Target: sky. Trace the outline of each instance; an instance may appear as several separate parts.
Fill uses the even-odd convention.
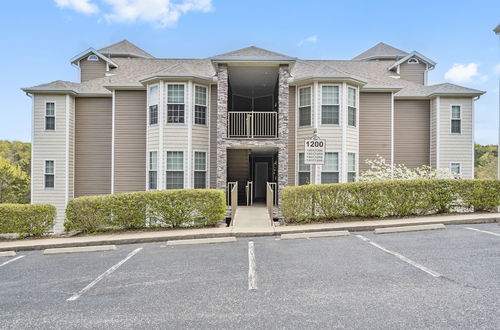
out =
[[[0,42],[3,50],[0,56],[0,139],[31,141],[31,100],[19,89],[57,80],[78,81],[78,69],[70,65],[71,58],[90,47],[101,48],[124,39],[128,40],[157,57],[170,58],[202,58],[253,45],[303,59],[350,59],[381,41],[408,52],[416,50],[436,62],[436,68],[429,72],[429,84],[450,82],[488,92],[476,102],[475,141],[482,144],[498,144],[500,40],[491,30],[500,22],[500,1],[446,1],[344,1],[286,0],[282,1],[188,0],[18,0],[4,2],[0,14]]]

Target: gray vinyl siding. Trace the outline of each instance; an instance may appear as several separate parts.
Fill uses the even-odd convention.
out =
[[[436,152],[437,148],[436,137],[437,132],[436,129],[436,100],[435,98],[430,101],[430,164],[431,168],[435,168],[437,167],[436,160]]]
[[[210,141],[209,174],[210,180],[209,187],[215,189],[217,186],[217,85],[211,85],[210,92],[210,105],[209,109],[210,117]]]
[[[405,62],[400,65],[400,78],[406,80],[414,82],[421,84],[425,84],[425,75],[426,65],[420,62],[421,63],[415,64],[410,64]]]
[[[112,98],[76,98],[76,105],[75,149],[75,197],[91,195],[106,194],[111,193],[111,175],[112,133]]]
[[[430,141],[430,102],[427,100],[399,100],[394,102],[394,160],[395,164],[403,164],[408,167],[414,168],[424,165],[429,165]]]
[[[296,175],[296,138],[296,87],[292,85],[289,89],[289,118],[288,126],[289,124],[288,145],[288,185],[292,186],[296,185],[295,179]]]
[[[125,192],[141,191],[145,190],[146,180],[146,110],[146,91],[115,91],[115,121],[114,126],[115,130],[114,141],[114,193]]]
[[[366,159],[375,159],[378,155],[384,158],[388,164],[391,162],[391,101],[392,97],[391,93],[370,93],[360,92],[359,125],[359,167],[360,171],[369,169],[365,162]]]
[[[106,72],[106,62],[101,59],[97,61],[89,61],[85,58],[79,62],[80,67],[80,71],[81,81],[82,82],[98,78],[104,77]]]

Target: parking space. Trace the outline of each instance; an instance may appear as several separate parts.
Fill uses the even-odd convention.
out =
[[[499,325],[498,298],[500,291],[500,237],[469,229],[500,233],[498,224],[448,226],[446,230],[375,235],[370,232],[354,233],[349,236],[293,240],[281,240],[275,237],[253,238],[240,238],[233,243],[163,247],[157,243],[118,246],[116,251],[53,255],[42,255],[41,251],[18,253],[22,258],[0,267],[0,310],[1,328],[162,328],[296,328],[495,328]],[[88,289],[71,302],[67,300],[90,285]],[[442,275],[437,278],[417,265]],[[0,264],[14,258],[0,258]]]

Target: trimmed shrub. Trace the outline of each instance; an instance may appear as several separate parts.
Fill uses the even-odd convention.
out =
[[[40,236],[48,232],[53,225],[56,215],[56,209],[54,206],[45,204],[0,204],[0,233],[17,233],[22,236]]]
[[[86,232],[91,232],[101,229],[134,229],[145,228],[150,224],[161,227],[204,226],[213,226],[224,218],[226,209],[224,191],[207,189],[181,189],[179,190],[169,190],[127,193],[82,197],[76,198],[70,201],[66,209],[65,231],[76,230]]]
[[[443,213],[472,208],[476,211],[495,211],[500,204],[500,180],[464,180],[449,179],[445,180],[402,180],[368,181],[351,183],[310,185],[291,187],[286,187],[282,194],[282,213],[286,220],[292,222],[326,221],[344,217],[379,217],[425,215]]]

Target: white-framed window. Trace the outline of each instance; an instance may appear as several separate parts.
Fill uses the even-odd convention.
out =
[[[149,88],[148,102],[149,104],[149,124],[152,125],[158,124],[159,116],[158,112],[159,96],[159,85],[150,85]]]
[[[460,178],[461,176],[461,163],[459,162],[453,162],[451,163],[450,164],[450,170],[454,177],[456,178]]]
[[[304,163],[305,159],[304,157],[305,157],[304,153],[300,153],[298,154],[299,158],[299,163],[298,180],[298,184],[301,185],[306,185],[311,183],[311,174],[310,165]]]
[[[167,151],[166,156],[166,189],[184,189],[184,151]]]
[[[184,84],[167,84],[167,123],[180,124],[185,123],[185,88]]]
[[[351,126],[356,127],[357,123],[357,89],[353,87],[348,87],[348,126]]]
[[[55,130],[55,106],[56,108],[55,102],[46,102],[45,105],[45,130]]]
[[[461,126],[462,116],[461,105],[452,105],[451,108],[451,133],[454,134],[461,134]]]
[[[414,58],[410,58],[407,62],[407,63],[412,64],[419,64],[419,63],[418,59]]]
[[[195,151],[194,154],[194,188],[197,189],[206,189],[207,187],[207,174],[206,176],[207,168],[207,161],[206,152],[201,152]]]
[[[195,98],[194,119],[194,123],[200,125],[207,125],[207,87],[195,85]]]
[[[339,183],[339,156],[338,152],[325,152],[325,162],[322,166],[321,179],[321,184],[335,183]]]
[[[98,61],[99,59],[97,55],[93,54],[91,56],[90,54],[87,58],[88,61]]]
[[[356,154],[354,153],[348,153],[348,164],[347,181],[350,182],[355,182],[356,178]]]
[[[149,169],[148,182],[148,186],[149,190],[156,190],[157,188],[157,183],[158,177],[157,173],[158,169],[158,162],[157,151],[150,151],[149,154]]]
[[[311,95],[312,89],[309,85],[309,87],[305,87],[299,88],[299,126],[311,126],[311,113],[312,97]]]
[[[55,161],[53,160],[45,160],[44,169],[44,187],[47,188],[54,188],[55,186]]]
[[[339,120],[340,96],[339,98],[340,90],[340,86],[336,85],[321,85],[321,125],[339,125]]]

